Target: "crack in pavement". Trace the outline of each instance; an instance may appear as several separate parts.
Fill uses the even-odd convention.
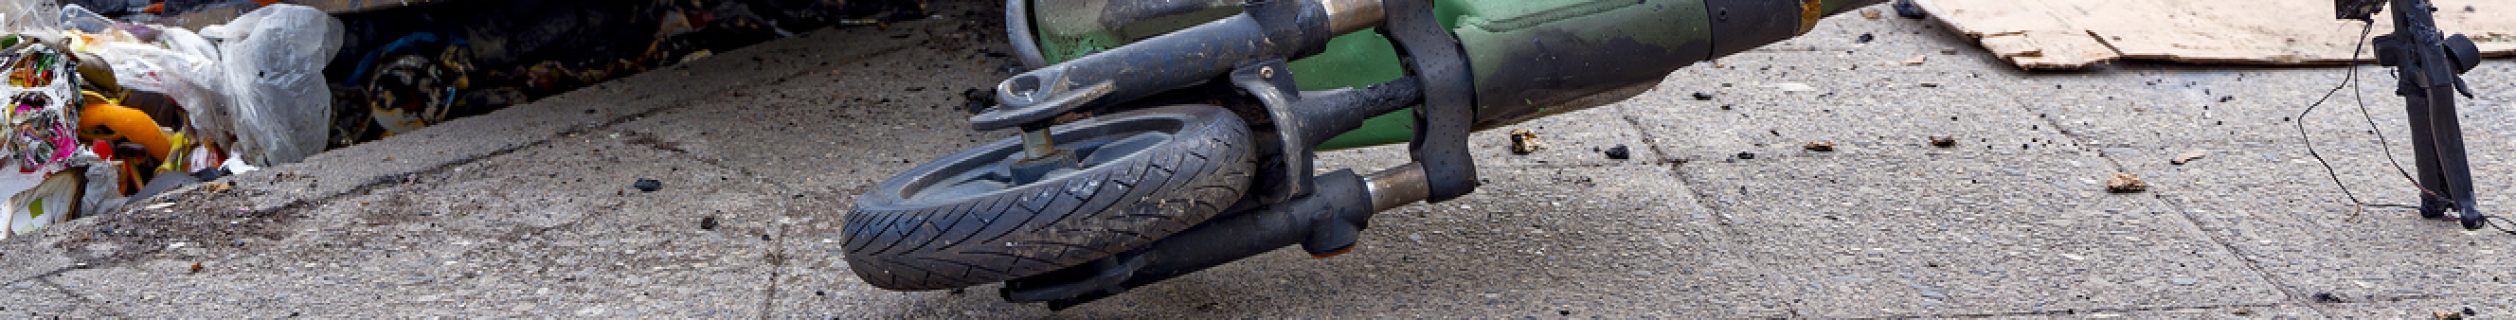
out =
[[[2248,256],[2230,242],[2205,228],[2202,220],[2194,216],[2192,212],[2178,203],[2164,199],[2163,195],[2152,194],[2151,198],[2147,199],[2177,212],[2188,224],[2194,227],[2193,232],[2199,232],[2205,238],[2218,245],[2230,255],[2234,257],[2256,276],[2282,294],[2285,300],[2296,301],[2305,298],[2262,266],[2260,262]],[[2012,106],[2023,112],[2039,114],[2038,118],[2053,128],[2056,132],[2073,141],[2083,151],[2088,151],[2086,146],[2092,139],[2074,131],[2057,120],[2035,110],[2025,101],[2011,97]],[[2122,160],[2103,152],[2096,152],[2096,157],[2107,161],[2118,172],[2135,174]]]
[[[1717,226],[1721,228],[1720,232],[1734,237],[1745,235],[1735,229],[1735,223],[1724,208],[1711,200],[1712,194],[1694,182],[1694,178],[1683,170],[1684,166],[1689,160],[1681,158],[1652,136],[1647,128],[1636,115],[1619,112],[1618,117],[1640,137],[1640,143],[1653,152],[1660,159],[1652,159],[1652,163],[1666,166],[1662,168],[1654,168],[1663,170],[1677,181],[1679,185],[1687,189],[1696,206],[1711,212]],[[1606,167],[1623,166],[1623,164],[1610,164],[1591,167]]]
[[[2230,255],[2236,258],[2258,278],[2264,281],[2283,295],[2284,299],[2293,301],[2305,298],[2262,266],[2260,262],[2250,257],[2231,243],[2203,227],[2203,221],[2193,215],[2191,211],[2174,201],[2168,201],[2161,195],[2153,195],[2150,200],[2174,210],[2190,225],[2205,238],[2218,245]],[[2074,141],[2076,145],[2082,145],[2081,150],[2088,151],[2084,145],[2094,140],[2073,130],[2053,118],[2039,113],[2039,119],[2054,128],[2056,132]],[[2097,152],[2096,157],[2106,160],[2119,172],[2130,173],[2134,172],[2122,160],[2104,152]],[[2013,106],[2024,112],[2037,113],[2029,104],[2012,97]]]
[[[72,300],[75,306],[82,307],[93,308],[109,318],[131,318],[131,316],[110,307],[104,303],[80,294],[47,279],[33,279],[33,281],[42,286],[49,287]]]

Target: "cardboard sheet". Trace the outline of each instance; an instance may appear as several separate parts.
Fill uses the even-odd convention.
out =
[[[2208,64],[2289,65],[2322,65],[2350,63],[2363,23],[2335,19],[2331,0],[2257,0],[2233,1],[2151,0],[1916,0],[1935,19],[1980,42],[1986,49],[2024,69],[2077,69],[2120,59],[2152,60]],[[2448,34],[2461,33],[2473,38],[2486,57],[2516,56],[2516,0],[2436,0],[2439,27]],[[2390,13],[2380,13],[2370,37],[2391,31]],[[2373,52],[2361,53],[2358,61],[2374,61]]]

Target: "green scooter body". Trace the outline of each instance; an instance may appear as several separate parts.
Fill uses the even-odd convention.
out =
[[[1612,103],[1642,93],[1678,68],[1806,33],[1817,19],[1882,1],[1872,0],[1435,0],[1436,16],[1460,41],[1476,84],[1477,130],[1507,125],[1539,117]],[[1049,63],[1063,61],[1238,13],[1240,0],[1029,0],[1038,47]],[[1337,37],[1320,54],[1290,62],[1297,86],[1304,90],[1362,87],[1394,80],[1403,75],[1403,65],[1390,41],[1376,32],[1364,31]],[[1414,120],[1404,111],[1371,118],[1364,126],[1323,143],[1321,149],[1338,149],[1405,142],[1412,138]]]

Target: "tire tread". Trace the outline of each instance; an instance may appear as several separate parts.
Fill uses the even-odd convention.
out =
[[[1219,109],[1186,111],[1207,113],[1204,121],[1192,121],[1170,140],[1140,154],[1064,178],[1061,183],[1043,183],[954,203],[903,209],[861,201],[845,220],[843,245],[849,268],[873,286],[895,290],[940,290],[1016,279],[1093,261],[1116,253],[1133,250],[1207,220],[1241,196],[1255,166],[1246,125]],[[1081,194],[1074,193],[1076,184],[1095,185]]]

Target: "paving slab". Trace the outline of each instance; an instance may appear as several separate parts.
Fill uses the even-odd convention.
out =
[[[1982,93],[2000,87],[1956,79],[1927,88],[1905,79],[1930,71],[1887,71],[1877,75],[1853,75],[1776,71],[1703,70],[1688,69],[1671,76],[1652,92],[1622,103],[1629,119],[1644,130],[1660,150],[1678,161],[1727,161],[1748,152],[1758,157],[1784,157],[1825,153],[1856,154],[1905,154],[1954,153],[1992,155],[2028,154],[2051,148],[2076,149],[2075,141],[2039,115],[2027,113],[2008,97]],[[1806,143],[1833,142],[1835,152],[1806,151]],[[1930,146],[1932,136],[1953,137],[1956,145],[1946,148]],[[1700,92],[1710,99],[1697,98]]]
[[[2412,297],[2490,295],[2516,289],[2516,271],[2506,267],[2515,264],[2516,240],[2495,231],[2465,231],[2451,221],[2421,219],[2414,214],[2417,201],[2412,183],[2386,165],[2372,146],[2362,144],[2355,147],[2369,152],[2328,154],[2341,171],[2343,181],[2362,200],[2375,205],[2356,211],[2321,166],[2300,155],[2257,156],[2243,153],[2196,161],[2180,166],[2163,163],[2138,163],[2134,170],[2149,173],[2157,187],[2154,193],[2299,297],[2326,294],[2357,299],[2390,299]],[[2516,149],[2494,144],[2473,157],[2479,190],[2505,190],[2513,186],[2506,177],[2516,176],[2516,163],[2507,159]],[[2479,192],[2482,208],[2505,213],[2505,204],[2516,203],[2505,192]]]
[[[1852,155],[1690,163],[1679,170],[1749,247],[1756,269],[1738,272],[1755,275],[1758,282],[1777,284],[1766,294],[1791,298],[1796,315],[1825,317],[1960,315],[2103,308],[2181,307],[2274,303],[2285,300],[2279,289],[2167,205],[2147,195],[2108,194],[2099,181],[2116,170],[2104,160],[2065,152],[1991,158],[1957,155]]]
[[[2263,120],[2227,121],[2229,129],[2196,129],[2219,124],[2169,120],[2169,115],[2076,112],[2069,115],[2087,120],[2092,141],[2127,136],[2164,138],[2115,140],[2104,152],[2151,182],[2154,192],[2282,285],[2294,298],[2323,294],[2374,299],[2482,294],[2505,291],[2516,276],[2503,266],[2511,263],[2504,253],[2516,249],[2502,233],[2462,231],[2451,222],[2419,219],[2413,214],[2418,189],[2392,165],[2412,158],[2400,101],[2383,90],[2368,90],[2370,114],[2390,140],[2380,145],[2354,104],[2330,105],[2308,120],[2308,130],[2318,138],[2313,148],[2329,163],[2331,172],[2297,139],[2294,125]],[[2504,121],[2514,113],[2490,106],[2500,104],[2505,90],[2484,93],[2461,111],[2482,207],[2487,210],[2516,202],[2501,191],[2514,184],[2516,145]],[[2193,81],[2195,87],[2295,87],[2339,81],[2342,76],[2337,68],[2324,70],[2258,70],[2242,72],[2251,83],[2235,84],[2225,75]],[[2297,111],[2303,105],[2279,103],[2317,97],[2323,93],[2235,88],[2248,97],[2272,97],[2217,105],[2206,112],[2267,118]],[[2137,94],[2195,96],[2191,89],[2129,91]],[[2505,79],[2487,78],[2474,82],[2483,88],[2508,86]],[[2168,160],[2186,154],[2207,155],[2180,166]],[[2347,202],[2352,194],[2374,207],[2358,208]],[[2361,71],[2363,76],[2389,79],[2372,68]],[[2164,80],[2195,71],[2164,72]],[[2198,110],[2184,107],[2168,113],[2190,113]],[[2493,62],[2491,68],[2504,68],[2504,62]],[[2413,163],[2401,162],[2407,171]]]
[[[2377,68],[2362,68],[2357,71],[2364,82],[2359,89],[2367,104],[2366,115],[2346,88],[2308,114],[2302,112],[2343,80],[2350,70],[2342,68],[2273,69],[2235,69],[2217,70],[2170,66],[2141,66],[2064,78],[2049,77],[2037,78],[2034,84],[2019,89],[2043,92],[2017,101],[2038,114],[2050,114],[2055,122],[2101,146],[2152,149],[2163,146],[2227,146],[2298,147],[2300,121],[2318,141],[2373,140],[2368,124],[2369,118],[2394,141],[2408,141],[2402,99],[2392,95],[2391,75]],[[2503,137],[2504,124],[2512,115],[2493,100],[2480,100],[2459,109],[2474,137]]]

